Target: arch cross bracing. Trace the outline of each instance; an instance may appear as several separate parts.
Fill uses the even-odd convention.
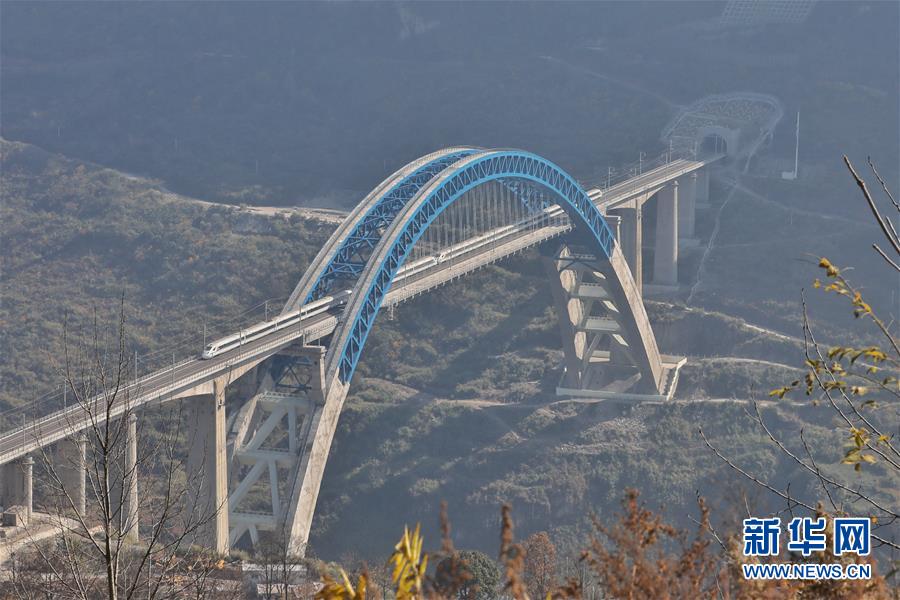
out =
[[[534,154],[512,150],[482,151],[465,157],[448,167],[423,187],[396,218],[367,267],[367,276],[360,281],[361,288],[356,290],[347,311],[349,326],[336,333],[335,342],[342,347],[340,355],[331,354],[337,362],[338,376],[343,384],[349,383],[378,310],[396,274],[413,246],[432,222],[448,207],[470,189],[494,180],[518,179],[531,181],[546,187],[557,195],[561,205],[582,231],[588,235],[594,246],[606,259],[612,255],[615,244],[614,234],[602,215],[578,183],[554,164]]]
[[[601,212],[578,183],[555,164],[535,154],[517,150],[479,150],[468,148],[455,148],[436,153],[398,171],[375,190],[319,254],[284,309],[291,310],[300,298],[315,298],[318,290],[336,272],[356,277],[351,296],[324,355],[322,390],[324,401],[311,418],[307,449],[292,480],[283,526],[293,548],[300,552],[307,540],[329,449],[349,386],[366,341],[391,284],[416,242],[443,211],[472,189],[496,181],[513,191],[522,190],[521,182],[545,188],[568,215],[580,244],[592,253],[585,259],[605,282],[628,344],[628,354],[640,371],[642,384],[656,394],[664,384],[662,362],[638,291],[612,231]],[[373,245],[364,264],[347,269],[342,264],[350,249]],[[375,231],[365,243],[354,241],[357,232]],[[368,230],[360,224],[368,220],[379,225]],[[381,217],[371,217],[384,207]],[[394,200],[383,200],[394,193]]]
[[[374,249],[380,238],[380,234],[415,193],[435,175],[460,158],[478,152],[472,147],[451,147],[427,155],[402,167],[377,186],[351,213],[338,228],[316,256],[284,306],[283,313],[295,310],[303,304],[325,296],[337,279],[358,277],[365,264],[362,260],[365,252]]]

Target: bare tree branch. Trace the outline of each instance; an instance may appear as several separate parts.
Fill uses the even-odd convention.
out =
[[[860,188],[876,221],[880,227],[897,254],[900,255],[900,241],[888,226],[885,219],[881,214],[870,193],[864,180],[859,176],[846,155],[842,158],[857,184]]]
[[[900,204],[895,199],[892,193],[887,186],[884,180],[880,175],[871,157],[867,157],[867,161],[874,175],[881,185],[883,190],[897,211],[900,212]],[[890,223],[889,219],[888,221],[889,225]]]

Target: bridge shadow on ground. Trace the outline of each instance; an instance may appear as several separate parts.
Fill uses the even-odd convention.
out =
[[[397,309],[401,316],[396,323],[382,321],[379,334],[373,335],[367,352],[372,362],[364,354],[361,366],[362,374],[383,376],[446,396],[456,398],[503,400],[509,402],[552,396],[558,376],[555,369],[548,369],[546,365],[558,362],[559,339],[556,318],[541,270],[536,268],[537,254],[531,253],[514,259],[510,269],[492,266],[470,277],[464,282],[456,282],[425,297]],[[384,351],[393,351],[389,363],[379,354]],[[486,303],[478,300],[486,295],[497,300]]]

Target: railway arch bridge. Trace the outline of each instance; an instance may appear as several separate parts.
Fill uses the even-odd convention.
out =
[[[290,327],[276,327],[277,318],[262,323],[202,359],[198,354],[130,381],[130,406],[114,407],[111,419],[141,405],[182,399],[192,411],[188,470],[201,474],[189,502],[213,516],[204,527],[209,546],[222,553],[238,545],[258,542],[261,535],[282,535],[292,552],[300,554],[305,549],[330,448],[358,361],[380,310],[442,285],[527,248],[539,245],[558,314],[565,363],[558,390],[560,395],[632,401],[671,398],[683,359],[660,354],[642,301],[643,277],[641,210],[644,203],[656,198],[657,221],[652,284],[676,286],[679,233],[692,234],[695,200],[708,201],[708,167],[723,156],[665,155],[615,182],[608,178],[603,187],[585,187],[548,159],[521,150],[454,147],[429,154],[399,169],[374,188],[339,226],[304,273],[277,319],[290,319]],[[52,455],[73,465],[86,461],[81,432],[90,425],[77,406],[47,411],[0,437],[0,507],[16,507],[26,520],[33,510],[32,467],[35,450],[53,446]],[[225,389],[239,380],[247,391],[240,406],[226,414]],[[128,482],[128,518],[138,533],[137,477]],[[84,468],[69,474],[80,493],[75,509],[85,510]]]

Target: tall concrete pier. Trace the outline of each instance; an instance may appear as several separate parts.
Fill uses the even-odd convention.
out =
[[[678,216],[679,186],[678,181],[672,181],[657,193],[657,211],[653,282],[658,285],[673,286],[678,284],[678,244],[679,222]]]

